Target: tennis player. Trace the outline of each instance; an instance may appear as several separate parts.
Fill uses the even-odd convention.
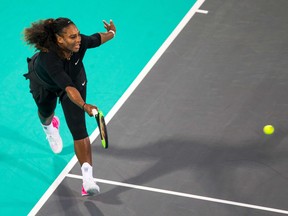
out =
[[[30,90],[38,108],[38,115],[48,141],[53,152],[57,154],[61,152],[63,147],[62,140],[59,131],[60,121],[54,114],[58,97],[60,102],[65,116],[66,122],[74,140],[74,145],[75,153],[81,166],[83,178],[82,191],[83,196],[90,195],[94,195],[100,192],[99,186],[94,182],[93,177],[91,146],[86,127],[85,116],[85,111],[89,116],[93,116],[92,109],[98,109],[95,105],[86,103],[86,94],[87,82],[86,73],[82,62],[87,49],[97,47],[115,37],[116,29],[112,19],[109,23],[103,21],[104,27],[108,32],[96,33],[90,36],[81,34],[75,24],[69,18],[61,18],[53,19],[49,19],[36,21],[28,28],[24,29],[24,38],[28,45],[35,47],[38,52],[31,58],[27,59],[29,72],[23,75],[30,81]]]

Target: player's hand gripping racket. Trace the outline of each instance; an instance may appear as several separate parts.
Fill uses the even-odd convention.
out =
[[[103,148],[106,149],[108,148],[108,137],[106,125],[103,113],[102,111],[98,109],[98,111],[95,109],[92,110],[93,115],[95,118],[98,125],[99,130],[102,144]]]

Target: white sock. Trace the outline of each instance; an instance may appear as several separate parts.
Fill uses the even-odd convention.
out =
[[[49,125],[45,125],[41,124],[44,130],[44,131],[48,132],[52,132],[56,129],[53,127],[52,120],[51,123]]]
[[[89,179],[93,178],[93,169],[91,165],[89,163],[85,162],[84,164],[83,162],[81,169],[82,171],[83,181]]]

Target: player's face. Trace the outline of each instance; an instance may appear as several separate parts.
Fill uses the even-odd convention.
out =
[[[80,32],[74,24],[72,24],[64,28],[61,34],[62,35],[57,35],[57,40],[59,45],[66,51],[74,52],[78,52],[80,48],[81,40]]]

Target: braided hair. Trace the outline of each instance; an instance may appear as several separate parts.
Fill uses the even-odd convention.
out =
[[[43,52],[47,52],[51,51],[56,52],[59,57],[64,58],[64,54],[62,49],[61,49],[57,43],[57,41],[56,34],[61,35],[61,32],[62,34],[64,28],[72,24],[75,24],[70,20],[71,19],[59,17],[61,18],[54,19],[50,18],[45,20],[40,20],[36,22],[32,23],[31,27],[24,29],[24,39],[27,43],[27,44],[35,47],[35,49]]]

